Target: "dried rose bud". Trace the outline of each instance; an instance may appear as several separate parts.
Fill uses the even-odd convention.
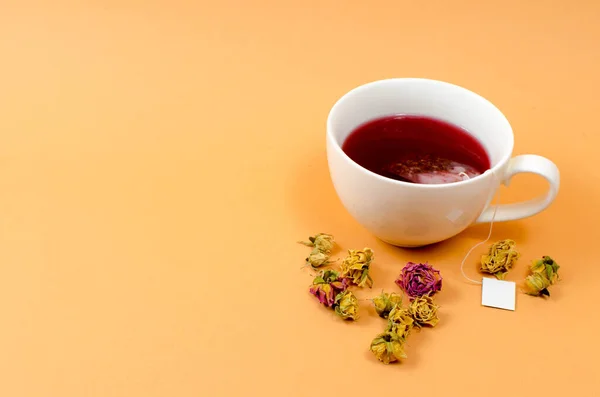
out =
[[[391,332],[383,332],[375,337],[372,341],[370,347],[371,352],[377,357],[377,359],[385,364],[391,363],[407,357],[407,356],[403,349],[404,341],[395,334]]]
[[[299,243],[307,246],[316,248],[319,251],[326,254],[330,254],[335,244],[333,235],[323,233],[319,233],[314,236],[309,237],[309,241],[300,241]]]
[[[497,278],[502,280],[513,265],[520,256],[520,254],[515,250],[516,243],[512,240],[507,239],[496,242],[490,246],[488,254],[482,256],[480,270],[485,273],[493,274]]]
[[[433,327],[439,322],[438,313],[438,306],[434,304],[433,298],[429,296],[423,296],[415,299],[410,304],[408,309],[411,315],[415,322],[415,325],[419,327],[426,325]]]
[[[402,306],[402,296],[395,293],[387,293],[383,292],[378,296],[372,299],[376,311],[379,316],[385,319],[387,319],[391,310],[398,306]]]
[[[397,335],[401,340],[405,341],[410,334],[414,326],[414,320],[411,314],[408,309],[402,308],[401,306],[397,306],[389,312],[388,321],[388,325],[386,329],[387,332],[391,332]]]
[[[316,248],[314,248],[306,259],[306,263],[310,265],[314,269],[318,268],[322,266],[327,265],[331,263],[329,255],[320,251]]]
[[[354,294],[350,290],[346,290],[336,295],[334,307],[335,311],[342,319],[347,320],[354,320],[358,319],[358,311],[359,307],[358,300]]]
[[[525,282],[525,293],[530,295],[537,296],[551,296],[547,288],[552,284],[546,277],[543,273],[534,273],[526,277]]]
[[[362,250],[348,250],[348,256],[343,261],[341,265],[341,272],[342,276],[349,279],[351,283],[360,287],[367,285],[372,288],[373,281],[369,274],[370,266],[374,256],[373,250],[369,248],[365,248]]]
[[[426,263],[417,263],[409,262],[402,270],[397,280],[395,280],[396,284],[412,299],[426,295],[432,296],[436,293],[441,290],[442,284],[442,278],[439,271],[435,269],[430,265]]]
[[[559,281],[558,271],[560,267],[551,257],[547,256],[543,256],[543,258],[534,262],[531,266],[530,269],[532,273],[539,273],[545,276],[545,277],[550,283],[552,285]]]
[[[335,299],[338,294],[346,290],[348,284],[347,280],[340,278],[338,272],[331,270],[325,270],[318,274],[313,281],[313,284],[308,291],[315,296],[325,307],[333,307],[336,301]]]

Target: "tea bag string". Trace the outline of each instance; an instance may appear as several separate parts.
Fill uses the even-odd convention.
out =
[[[460,270],[464,278],[473,283],[481,285],[483,282],[472,279],[468,276],[464,270],[464,266],[467,260],[470,255],[476,248],[489,241],[491,237],[493,229],[493,226],[497,211],[500,205],[499,200],[500,194],[498,189],[498,195],[496,199],[496,205],[490,222],[489,231],[486,239],[474,245],[467,253],[463,259],[460,266]],[[492,184],[491,188],[490,195],[495,191],[493,189],[496,181],[498,180],[494,172],[492,170]]]

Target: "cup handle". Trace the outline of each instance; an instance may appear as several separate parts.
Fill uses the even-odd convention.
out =
[[[548,207],[555,199],[559,189],[560,181],[560,176],[558,168],[553,162],[544,157],[536,155],[527,154],[517,156],[511,159],[506,172],[502,181],[505,186],[508,186],[512,177],[519,173],[531,173],[539,175],[546,179],[549,184],[549,189],[547,193],[534,199],[519,203],[498,205],[494,222],[500,222],[520,219],[532,216],[539,213]],[[476,221],[475,223],[487,223],[492,221],[493,216],[496,206],[488,206]]]

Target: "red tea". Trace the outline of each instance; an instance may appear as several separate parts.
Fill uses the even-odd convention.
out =
[[[343,143],[342,149],[351,159],[361,166],[377,174],[400,181],[424,184],[437,184],[457,182],[472,178],[483,173],[490,168],[490,161],[487,153],[482,144],[464,129],[444,121],[428,117],[408,115],[395,115],[369,121],[355,129]]]

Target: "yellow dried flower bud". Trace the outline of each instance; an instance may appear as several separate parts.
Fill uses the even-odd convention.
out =
[[[372,299],[376,311],[379,316],[383,318],[387,319],[391,310],[397,306],[401,306],[402,302],[402,296],[395,293],[387,293],[383,292],[378,296]]]
[[[520,255],[515,248],[516,244],[513,240],[505,239],[497,242],[491,245],[488,254],[482,256],[480,270],[485,273],[493,274],[499,279],[503,279],[508,271],[514,264]]]
[[[341,276],[349,279],[351,283],[361,287],[367,285],[372,288],[373,281],[369,274],[370,266],[374,256],[373,250],[369,248],[365,248],[362,250],[348,250],[348,256],[343,261],[341,265]]]
[[[326,254],[330,254],[335,244],[333,235],[328,234],[324,233],[319,233],[314,236],[309,237],[309,241],[299,241],[299,243],[307,246],[316,248],[319,251]]]
[[[549,297],[550,294],[547,288],[551,285],[551,282],[546,278],[544,274],[540,273],[534,273],[526,277],[525,282],[525,293],[530,295],[537,296],[544,295]]]
[[[404,341],[395,334],[391,332],[385,332],[376,336],[372,341],[370,347],[371,352],[377,357],[377,359],[385,364],[391,363],[407,357],[403,348]]]
[[[560,280],[558,274],[558,270],[560,267],[550,256],[544,256],[541,260],[534,261],[530,267],[531,274],[525,279],[525,293],[535,296],[550,296],[548,288]]]
[[[438,313],[438,306],[434,304],[433,298],[429,296],[423,296],[414,299],[410,304],[408,309],[414,320],[416,325],[420,327],[427,325],[434,327],[439,322]]]
[[[397,306],[390,311],[388,318],[388,325],[386,331],[396,334],[401,340],[405,341],[410,334],[414,326],[414,320],[411,314],[408,309],[402,308],[401,306]]]
[[[559,281],[558,271],[560,267],[551,257],[547,256],[543,256],[542,259],[533,262],[530,268],[532,273],[539,273],[545,276],[545,277],[550,283],[552,285]]]
[[[316,248],[314,248],[306,259],[306,261],[309,265],[315,269],[322,266],[323,266],[333,262],[329,260],[330,256],[320,251]]]
[[[336,295],[334,307],[335,311],[342,319],[355,321],[354,320],[358,319],[358,313],[359,305],[358,300],[354,294],[351,291],[347,290],[340,293]]]

